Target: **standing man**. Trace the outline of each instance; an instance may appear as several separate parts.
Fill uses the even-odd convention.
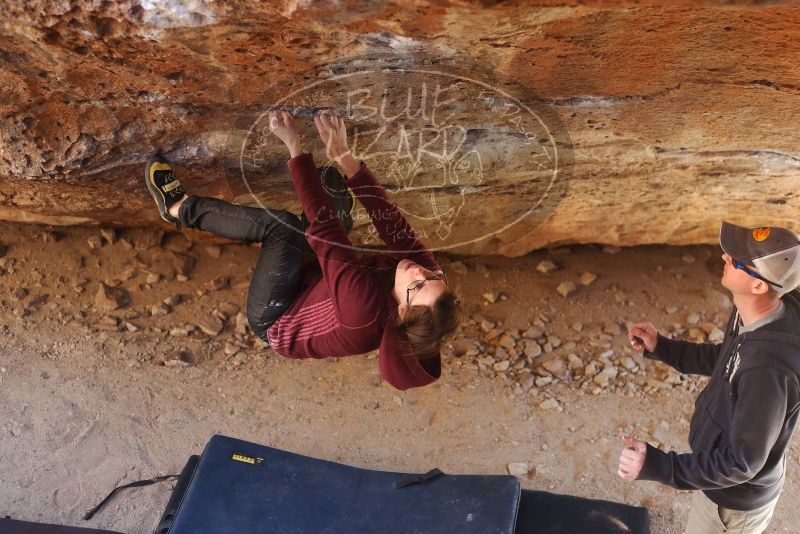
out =
[[[764,531],[771,519],[784,482],[786,449],[796,425],[800,408],[800,294],[794,290],[800,282],[800,239],[791,231],[778,227],[749,229],[723,222],[720,235],[724,266],[721,284],[731,292],[735,308],[729,320],[721,345],[693,343],[669,339],[659,334],[651,323],[637,323],[630,327],[628,335],[634,348],[645,351],[646,357],[666,362],[682,373],[711,376],[710,381],[697,400],[689,434],[690,453],[664,452],[648,444],[629,437],[622,438],[627,446],[621,454],[618,475],[627,480],[652,480],[683,490],[695,490],[686,530],[687,534],[735,533],[756,534]]]

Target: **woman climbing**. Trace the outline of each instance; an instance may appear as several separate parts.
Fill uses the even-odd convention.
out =
[[[398,390],[424,386],[437,380],[441,373],[440,349],[442,340],[457,329],[458,300],[447,284],[446,276],[365,164],[358,161],[348,149],[345,124],[335,113],[326,111],[313,118],[329,158],[337,162],[348,178],[329,166],[321,173],[309,153],[304,153],[295,121],[288,112],[270,112],[270,129],[286,146],[290,152],[289,169],[304,212],[303,220],[288,211],[234,205],[215,198],[187,195],[167,161],[158,157],[148,162],[144,178],[163,218],[180,226],[201,229],[229,239],[261,243],[262,251],[250,284],[247,301],[247,317],[252,330],[281,355],[292,358],[323,358],[363,354],[379,348],[378,362],[381,376]],[[377,231],[393,254],[356,255],[343,224],[352,228],[351,211],[354,203],[347,187],[363,205]],[[315,254],[317,259],[303,263],[308,246]]]

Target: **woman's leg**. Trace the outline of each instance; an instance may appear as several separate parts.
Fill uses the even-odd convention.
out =
[[[266,341],[266,330],[289,308],[299,289],[300,273],[304,260],[315,255],[306,241],[304,232],[309,222],[283,210],[264,209],[232,204],[216,198],[191,195],[181,200],[174,213],[182,225],[191,228],[201,229],[225,238],[247,242],[261,242],[262,250],[249,286],[247,302],[247,315],[250,326],[259,337]],[[337,173],[324,172],[322,177],[323,184],[342,223],[348,233],[352,227],[351,211],[353,206],[353,198],[343,178]]]
[[[168,212],[184,226],[208,231],[222,237],[247,242],[263,242],[264,235],[278,230],[279,226],[287,226],[285,219],[286,211],[237,205],[216,198],[191,195],[183,195],[181,199],[171,205]],[[344,178],[335,167],[319,167],[323,190],[328,194],[334,211],[348,234],[353,228],[352,213],[354,198]],[[305,214],[301,214],[300,225],[290,223],[302,236],[308,224]],[[300,246],[310,253],[310,248],[301,241]]]
[[[266,241],[262,243],[262,250],[250,283],[247,300],[247,315],[249,324],[253,330],[262,340],[267,341],[267,329],[287,310],[298,294],[301,271],[305,256],[299,245],[299,240],[303,240],[302,235],[291,229],[284,240]],[[290,217],[297,219],[292,213],[284,212]]]
[[[297,217],[283,210],[261,208],[232,204],[217,198],[191,195],[181,203],[178,213],[178,218],[183,226],[203,230],[225,238],[252,243],[284,238],[288,233],[297,231],[298,226],[291,221]]]
[[[184,226],[204,230],[225,238],[247,242],[260,242],[262,250],[250,283],[247,300],[247,315],[250,326],[260,338],[266,340],[266,330],[290,305],[297,295],[304,256],[302,249],[303,233],[298,216],[283,210],[265,209],[236,205],[214,198],[191,195],[183,202],[178,211],[179,220]]]

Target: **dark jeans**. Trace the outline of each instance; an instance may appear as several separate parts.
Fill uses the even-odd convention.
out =
[[[250,326],[259,337],[266,341],[266,331],[286,310],[298,294],[301,270],[304,260],[314,255],[305,239],[304,230],[307,223],[291,213],[283,210],[272,210],[231,204],[220,199],[190,195],[179,208],[179,217],[181,224],[187,227],[204,230],[225,238],[251,243],[256,242],[261,243],[261,253],[249,286],[247,301],[247,317]]]

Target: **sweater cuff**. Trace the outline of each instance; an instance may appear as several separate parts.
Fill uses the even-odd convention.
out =
[[[304,153],[292,158],[287,162],[292,178],[294,187],[301,203],[304,212],[311,225],[319,220],[326,222],[335,219],[329,197],[323,188],[319,173],[311,154]]]
[[[663,356],[666,346],[670,340],[661,334],[659,333],[657,336],[657,341],[656,346],[654,351],[649,351],[645,346],[644,353],[644,357],[648,359],[663,361]]]
[[[647,443],[645,462],[636,480],[656,481],[664,484],[668,484],[670,463],[668,454],[661,450]]]
[[[297,156],[288,160],[287,164],[294,177],[295,172],[300,172],[312,170],[317,170],[312,155],[305,152]]]
[[[358,171],[354,174],[346,179],[346,183],[351,189],[356,186],[373,185],[373,180],[369,179],[369,171],[366,165],[363,160],[359,160],[360,167]]]

